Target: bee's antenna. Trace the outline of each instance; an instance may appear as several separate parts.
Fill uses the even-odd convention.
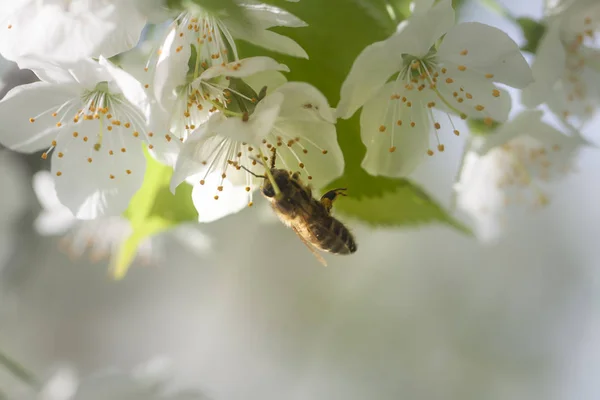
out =
[[[271,169],[275,168],[276,156],[276,149],[275,147],[271,148],[273,149],[272,152],[273,154],[270,161],[270,167]]]
[[[265,179],[267,179],[267,176],[261,175],[259,175],[250,170],[244,166],[239,165],[241,166],[240,167],[255,177]]]

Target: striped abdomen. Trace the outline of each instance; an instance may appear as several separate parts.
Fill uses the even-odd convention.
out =
[[[346,227],[339,221],[332,217],[322,219],[318,222],[313,222],[308,229],[315,239],[313,243],[322,250],[336,254],[350,254],[355,252],[357,248],[356,244],[352,235]]]

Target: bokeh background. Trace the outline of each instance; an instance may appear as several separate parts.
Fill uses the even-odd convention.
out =
[[[41,159],[0,152],[0,283],[0,350],[26,366],[43,380],[59,365],[71,365],[83,375],[111,366],[128,369],[158,356],[170,360],[175,384],[199,389],[212,399],[362,400],[367,399],[513,399],[599,399],[600,389],[597,377],[600,366],[600,221],[599,149],[589,148],[580,153],[576,171],[555,188],[550,206],[507,224],[505,237],[488,246],[445,227],[430,226],[402,229],[373,229],[349,220],[360,247],[352,257],[328,257],[329,267],[322,268],[291,231],[272,218],[262,205],[199,228],[210,240],[210,246],[181,241],[181,235],[167,234],[153,242],[154,259],[138,259],[123,282],[110,279],[106,259],[91,261],[89,253],[79,256],[66,252],[64,238],[39,236],[32,226],[41,208],[31,187],[32,173],[43,167]],[[460,139],[447,143],[445,154],[431,158],[413,177],[445,205],[449,205],[454,174],[463,147]],[[460,19],[481,21],[501,28],[519,42],[523,40],[517,27],[474,2],[466,2]],[[517,15],[541,17],[541,1],[504,0],[504,4]],[[4,62],[1,69],[4,88],[28,81],[33,76]],[[8,394],[22,384],[0,368],[0,388]],[[586,127],[586,136],[597,143],[599,122]]]

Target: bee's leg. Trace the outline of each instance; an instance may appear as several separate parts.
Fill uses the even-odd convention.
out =
[[[327,192],[322,196],[320,200],[321,204],[323,204],[328,212],[330,212],[334,202],[338,195],[342,196],[346,196],[345,191],[348,189],[344,188],[336,188],[338,189],[334,189]]]

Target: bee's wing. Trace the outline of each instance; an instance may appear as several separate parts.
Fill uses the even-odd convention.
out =
[[[319,254],[317,249],[309,242],[305,239],[295,226],[292,226],[292,228],[297,235],[305,245],[313,254],[317,259],[323,266],[327,266],[327,263],[325,259]]]

